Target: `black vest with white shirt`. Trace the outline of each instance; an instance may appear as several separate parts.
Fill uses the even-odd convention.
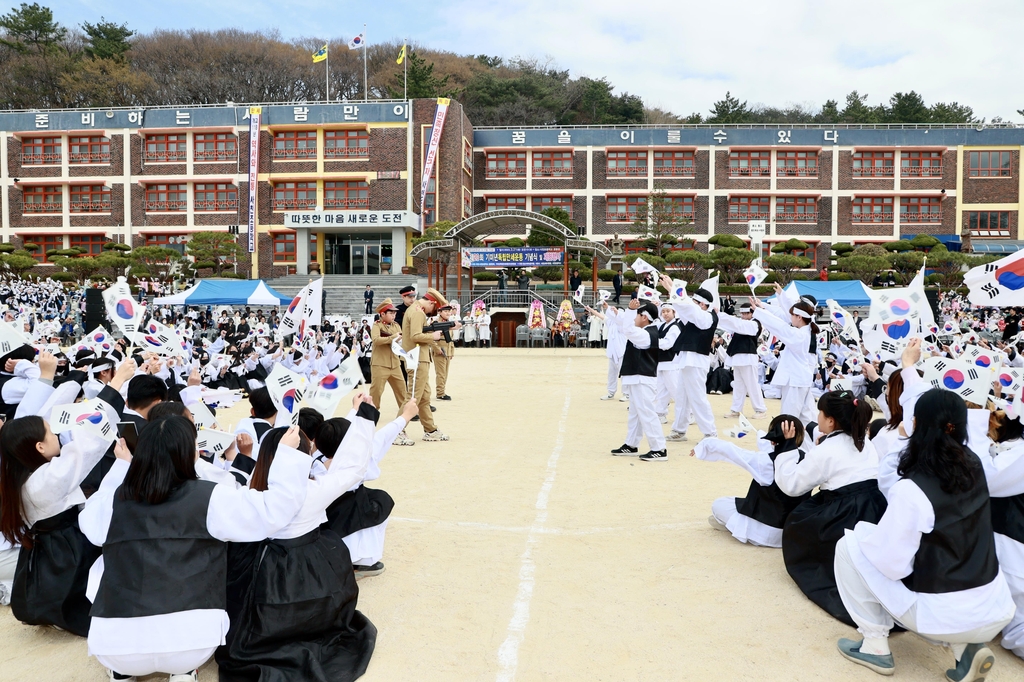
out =
[[[757,354],[758,341],[762,330],[760,322],[756,320],[753,320],[757,326],[757,333],[754,335],[739,334],[734,332],[731,340],[726,350],[727,355],[732,356],[739,354]]]
[[[671,322],[663,323],[658,330],[659,339],[663,339],[674,326],[679,328],[680,332],[670,349],[659,349],[659,363],[671,362],[682,347],[682,324],[678,321],[674,320]]]
[[[712,310],[709,311],[712,317],[712,324],[706,329],[701,329],[692,322],[687,322],[681,329],[682,346],[681,350],[695,353],[703,355],[710,355],[719,318],[716,311]]]
[[[92,617],[125,618],[149,616],[200,609],[226,609],[226,594],[224,578],[227,573],[227,544],[211,536],[206,526],[210,499],[216,484],[207,481],[189,480],[174,490],[164,503],[153,505],[120,499],[120,488],[114,495],[111,521],[103,547],[104,573],[91,612]]]
[[[977,467],[976,483],[973,489],[964,493],[948,493],[942,490],[940,481],[935,477],[922,472],[915,472],[908,476],[924,493],[933,507],[935,518],[933,530],[921,536],[920,546],[915,556],[912,574],[903,579],[904,586],[915,592],[936,594],[962,591],[986,585],[996,578],[999,570],[995,547],[989,492],[981,465],[974,453],[967,451]]]
[[[658,339],[658,328],[652,324],[643,329],[650,337],[650,347],[646,349],[639,349],[627,340],[620,371],[620,377],[631,376],[643,376],[656,377],[659,358]]]
[[[1017,542],[1024,544],[1024,493],[1009,497],[992,497],[990,501],[992,513],[993,532],[1004,535]]]

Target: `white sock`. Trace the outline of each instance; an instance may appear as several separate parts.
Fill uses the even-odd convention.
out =
[[[865,637],[860,647],[860,651],[866,654],[883,656],[891,654],[887,638],[871,638]]]
[[[962,657],[967,646],[967,643],[954,643],[949,645],[957,663],[959,663]]]

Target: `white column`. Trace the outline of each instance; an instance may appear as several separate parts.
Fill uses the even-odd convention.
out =
[[[588,234],[593,235],[594,231],[593,192],[593,146],[586,147],[586,202],[587,226]],[[607,195],[605,190],[605,197]]]
[[[770,152],[770,191],[774,193],[777,189],[777,148],[772,148]],[[774,209],[774,196],[772,200]]]
[[[295,229],[296,235],[296,270],[297,274],[305,275],[308,274],[309,259],[309,229],[300,227]]]
[[[406,253],[406,228],[400,227],[392,227],[392,267],[391,274],[401,274],[401,269],[405,264],[407,256]]]
[[[716,150],[716,145],[709,145],[709,179],[708,198],[709,196],[708,233],[709,236],[715,234],[716,192],[716,180],[715,176],[716,168],[715,158]]]
[[[831,231],[832,243],[835,243],[838,238],[838,216],[839,208],[838,204],[839,194],[839,161],[840,157],[838,145],[833,145],[832,150],[832,171],[830,195],[832,200]]]
[[[648,192],[652,192],[654,189],[653,150],[649,149],[646,151],[647,157],[647,188]]]
[[[10,190],[12,183],[8,173],[8,166],[6,162],[8,151],[9,138],[8,133],[4,132],[0,134],[0,160],[4,160],[0,165],[0,187],[3,193],[2,202],[2,216],[0,216],[0,220],[2,220],[2,237],[3,241],[9,243],[11,238],[10,203]]]
[[[132,245],[133,226],[132,221],[132,188],[131,165],[131,151],[132,131],[125,128],[122,132],[123,162],[122,180],[123,188],[123,225],[122,232],[125,244]]]
[[[70,209],[69,202],[70,198],[69,185],[70,181],[69,166],[70,148],[69,139],[69,135],[65,133],[60,136],[62,148],[61,161],[61,175],[63,196],[62,209],[62,226],[65,232],[70,229]],[[68,248],[68,238],[65,234],[65,248]]]

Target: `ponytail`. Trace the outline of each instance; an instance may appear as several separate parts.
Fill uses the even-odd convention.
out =
[[[850,391],[832,391],[824,394],[818,399],[817,407],[825,416],[835,420],[837,429],[853,438],[855,445],[859,451],[863,451],[873,412],[864,400],[858,400]]]
[[[8,421],[0,431],[0,535],[10,543],[31,548],[32,543],[24,513],[22,489],[31,474],[48,461],[37,450],[36,445],[46,439],[46,426],[44,420],[37,416],[30,416]]]
[[[814,320],[814,308],[811,304],[801,300],[799,301],[790,308],[790,314],[796,315],[806,320],[811,329],[812,333],[815,337],[819,334],[820,329]]]

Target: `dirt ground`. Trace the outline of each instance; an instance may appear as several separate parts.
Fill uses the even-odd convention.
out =
[[[706,523],[715,497],[745,494],[750,476],[730,464],[698,462],[686,456],[700,434],[691,426],[689,443],[669,443],[670,460],[652,464],[608,454],[625,436],[626,403],[599,400],[605,391],[606,361],[602,350],[459,349],[453,361],[448,389],[452,402],[437,402],[436,422],[452,441],[393,448],[382,463],[383,476],[373,485],[387,490],[397,502],[388,527],[384,574],[360,581],[359,607],[378,627],[377,647],[365,678],[369,682],[407,680],[753,680],[774,679],[843,681],[879,679],[874,673],[844,660],[835,649],[838,637],[856,637],[855,631],[828,617],[800,593],[786,574],[780,551],[742,545]],[[105,669],[87,656],[85,640],[49,629],[21,626],[6,608],[0,609],[0,680],[106,681]],[[950,653],[907,633],[892,637],[898,680],[939,680],[953,661]],[[993,644],[998,662],[988,680],[1024,680],[1024,662]],[[733,425],[723,419],[732,396],[710,396],[721,433]],[[390,394],[384,394],[383,416],[391,419],[398,408]],[[216,680],[216,666],[210,662],[200,671],[203,682]],[[224,420],[234,423],[249,410],[243,401]],[[408,433],[418,440],[422,429],[412,424]],[[769,413],[777,413],[779,401],[769,401]]]

